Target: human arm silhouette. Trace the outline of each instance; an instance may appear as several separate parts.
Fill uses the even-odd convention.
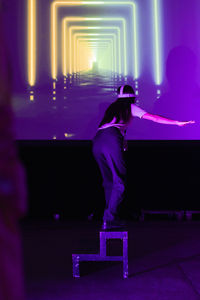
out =
[[[142,119],[150,120],[150,121],[162,124],[168,125],[172,125],[181,126],[181,127],[189,124],[193,124],[196,122],[192,120],[193,121],[179,121],[166,118],[161,116],[148,113],[145,113],[142,117]]]

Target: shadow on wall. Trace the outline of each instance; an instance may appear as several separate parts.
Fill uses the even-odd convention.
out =
[[[185,46],[178,46],[171,50],[168,56],[166,64],[166,75],[168,82],[169,90],[161,96],[161,97],[154,105],[153,113],[181,121],[191,120],[195,120],[196,124],[183,127],[155,124],[154,129],[155,138],[162,139],[200,139],[200,126],[198,123],[200,119],[200,89],[197,83],[197,76],[198,62],[197,57],[191,49]]]

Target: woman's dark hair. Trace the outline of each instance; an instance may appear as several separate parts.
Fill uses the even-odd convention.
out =
[[[116,117],[116,123],[118,123],[121,121],[126,124],[127,123],[130,121],[132,115],[131,114],[131,104],[134,103],[135,103],[135,97],[130,97],[128,98],[119,98],[108,107],[101,122],[100,121],[99,127],[107,123],[109,123],[114,119],[112,118]],[[128,85],[125,85],[123,89],[123,94],[134,94],[134,91],[132,87]],[[119,96],[121,87],[119,87],[117,91],[117,93]]]

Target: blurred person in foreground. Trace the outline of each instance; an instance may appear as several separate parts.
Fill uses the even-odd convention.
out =
[[[26,204],[26,192],[25,175],[24,170],[19,160],[15,143],[13,120],[14,121],[11,103],[11,68],[9,60],[8,53],[4,36],[3,23],[3,16],[2,1],[0,1],[0,300],[25,300],[22,256],[21,253],[21,242],[19,226],[19,221],[25,214],[27,209]]]

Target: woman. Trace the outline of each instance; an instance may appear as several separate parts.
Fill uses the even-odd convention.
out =
[[[160,116],[148,113],[136,105],[135,102],[136,96],[132,87],[128,85],[125,85],[118,88],[117,92],[118,96],[118,99],[108,107],[100,124],[96,135],[93,140],[93,154],[99,166],[102,176],[106,202],[106,207],[104,212],[102,229],[106,229],[113,228],[122,226],[122,222],[119,221],[118,216],[118,208],[123,199],[126,185],[126,167],[123,153],[125,149],[124,137],[127,129],[134,117],[139,117],[140,119],[144,119],[163,124],[181,126],[188,124],[194,123],[194,121],[182,122],[165,118]]]

